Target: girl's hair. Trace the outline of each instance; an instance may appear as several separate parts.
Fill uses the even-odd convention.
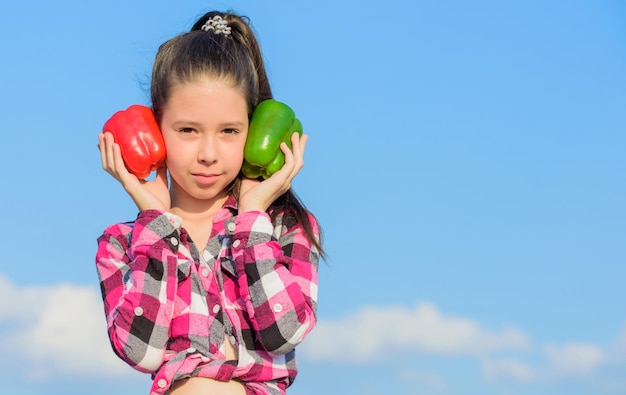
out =
[[[225,13],[213,11],[205,14],[192,27],[190,32],[179,35],[162,44],[157,53],[152,72],[151,91],[152,107],[159,124],[161,120],[163,109],[170,97],[173,87],[205,78],[221,80],[241,90],[247,100],[248,114],[249,119],[258,102],[273,98],[260,47],[247,17],[237,15],[229,12]],[[291,188],[269,206],[268,212],[273,222],[281,212],[288,222],[296,221],[301,224],[308,238],[324,259],[322,242],[315,237],[308,211]],[[202,29],[208,20],[220,16],[230,29],[229,34],[213,31],[207,32]],[[238,197],[242,174],[232,182],[232,192]]]

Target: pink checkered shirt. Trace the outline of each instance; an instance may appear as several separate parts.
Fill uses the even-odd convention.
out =
[[[237,215],[236,201],[232,196],[215,216],[211,237],[204,251],[199,251],[181,226],[181,218],[170,213],[153,210],[141,211],[135,221],[110,226],[98,240],[96,263],[103,297],[109,337],[115,353],[135,369],[152,374],[153,382],[150,395],[165,394],[174,381],[189,377],[206,377],[224,381],[235,379],[244,383],[248,394],[283,394],[297,374],[295,348],[313,328],[316,323],[318,254],[298,224],[280,215],[273,225],[267,213],[249,212]],[[225,334],[238,350],[238,361],[225,361]],[[319,236],[317,224],[311,215],[315,233]]]

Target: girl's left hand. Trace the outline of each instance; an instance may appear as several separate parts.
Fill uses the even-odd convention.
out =
[[[291,151],[285,143],[281,143],[281,149],[285,156],[285,163],[282,168],[267,179],[262,181],[246,178],[242,178],[239,201],[239,212],[256,211],[266,211],[275,200],[290,189],[292,180],[304,166],[303,158],[308,136],[304,135],[300,136],[297,132],[291,136],[292,147]]]

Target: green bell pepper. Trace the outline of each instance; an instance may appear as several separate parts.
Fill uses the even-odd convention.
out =
[[[285,160],[284,155],[280,148],[280,143],[285,142],[291,150],[291,137],[295,131],[302,136],[302,125],[292,109],[284,103],[269,99],[258,104],[252,115],[244,150],[244,161],[241,171],[247,178],[256,178],[261,177],[266,179],[283,167]]]

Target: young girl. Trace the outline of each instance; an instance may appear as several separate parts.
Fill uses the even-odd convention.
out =
[[[157,54],[153,70],[151,90],[152,106],[163,135],[167,151],[166,168],[159,169],[153,181],[140,180],[126,170],[119,148],[108,131],[98,137],[103,168],[119,181],[139,208],[136,221],[109,226],[98,240],[97,264],[110,340],[116,354],[135,369],[152,374],[153,383],[150,394],[192,395],[233,394],[283,394],[296,376],[295,348],[315,326],[316,318],[318,260],[322,253],[319,228],[313,216],[303,207],[289,187],[302,166],[307,137],[293,133],[291,151],[284,143],[285,165],[265,181],[246,179],[240,172],[250,116],[256,104],[272,96],[257,41],[246,19],[230,13],[210,12],[199,19],[190,31],[163,43]]]

